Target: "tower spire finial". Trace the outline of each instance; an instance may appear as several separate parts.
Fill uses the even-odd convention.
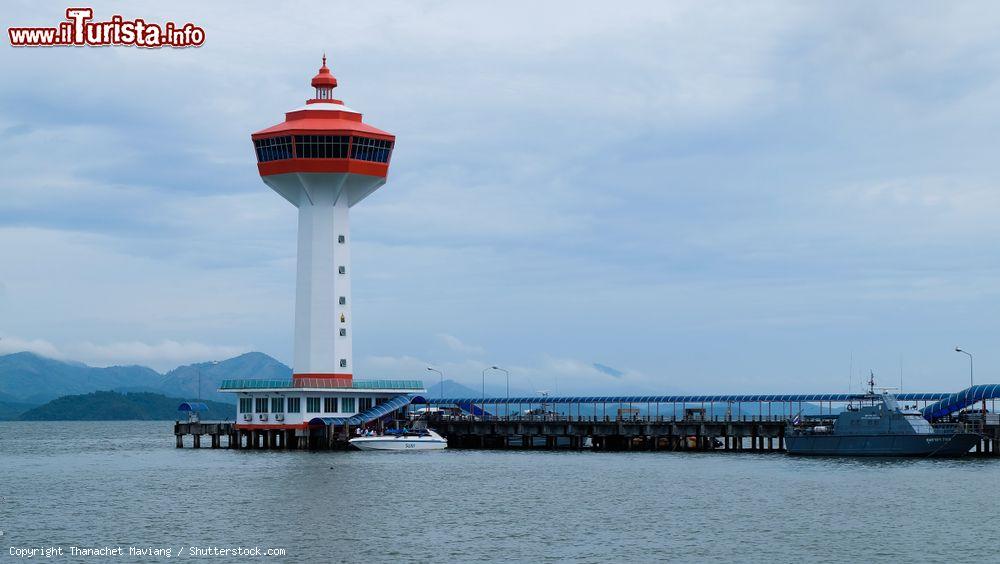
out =
[[[312,79],[311,84],[316,90],[314,100],[332,101],[339,104],[340,102],[332,98],[332,89],[337,88],[337,81],[327,66],[327,58],[325,50],[322,56],[322,65],[318,72]]]

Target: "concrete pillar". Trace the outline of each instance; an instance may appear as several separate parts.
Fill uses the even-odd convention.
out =
[[[194,434],[193,437],[193,448],[197,449],[200,448],[201,440],[201,435],[199,434]]]
[[[183,435],[179,434],[177,434],[176,436],[175,434],[176,440],[176,448],[183,448]]]

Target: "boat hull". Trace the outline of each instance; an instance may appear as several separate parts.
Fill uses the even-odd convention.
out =
[[[347,441],[353,446],[361,450],[370,451],[409,451],[440,450],[447,447],[447,441],[444,439],[421,437],[359,437]]]
[[[789,435],[785,437],[786,449],[790,455],[836,456],[893,456],[956,457],[966,455],[980,439],[979,435],[971,433],[951,434],[869,435]]]

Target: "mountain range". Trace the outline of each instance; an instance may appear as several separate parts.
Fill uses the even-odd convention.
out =
[[[200,363],[182,366],[165,373],[160,373],[148,367],[134,365],[128,366],[94,367],[82,363],[62,361],[43,357],[27,351],[0,356],[0,413],[6,405],[38,405],[63,396],[101,391],[161,393],[171,397],[198,398],[199,374],[201,381],[201,399],[235,403],[233,395],[216,392],[221,380],[236,378],[290,378],[292,371],[288,366],[263,353],[251,352],[224,361]]]

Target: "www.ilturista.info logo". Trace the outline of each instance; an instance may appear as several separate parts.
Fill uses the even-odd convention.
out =
[[[11,45],[17,47],[48,46],[133,46],[149,48],[172,47],[200,47],[205,42],[205,33],[204,29],[191,23],[180,25],[170,22],[159,24],[146,22],[142,19],[126,20],[121,15],[113,15],[109,21],[93,22],[93,8],[66,8],[66,21],[60,23],[55,27],[9,27],[8,32]]]

